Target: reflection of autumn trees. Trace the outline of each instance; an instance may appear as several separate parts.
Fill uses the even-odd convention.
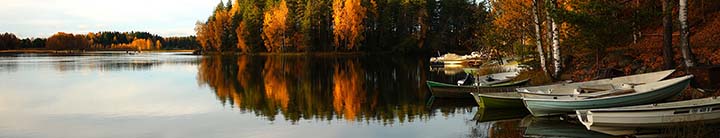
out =
[[[364,89],[363,85],[364,81],[363,74],[359,66],[352,62],[345,64],[335,64],[334,72],[333,77],[333,97],[333,104],[336,113],[342,113],[345,118],[349,120],[355,119],[359,112],[362,104],[365,104],[367,95]]]
[[[199,84],[208,86],[214,90],[218,100],[225,104],[244,112],[252,112],[256,115],[266,117],[272,121],[278,115],[282,115],[287,121],[296,122],[302,120],[329,120],[340,118],[350,121],[376,121],[385,123],[406,122],[426,118],[433,114],[425,106],[425,101],[428,96],[423,84],[424,80],[417,75],[424,75],[425,69],[418,66],[416,59],[406,62],[402,60],[377,60],[373,58],[336,58],[293,56],[236,56],[230,57],[215,56],[202,59],[199,66],[198,80]]]

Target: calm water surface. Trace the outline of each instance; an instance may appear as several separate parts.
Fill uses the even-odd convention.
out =
[[[425,80],[442,80],[448,82],[462,78],[464,75],[448,75],[444,72],[431,71],[426,58],[403,58],[368,56],[347,56],[337,57],[315,56],[194,56],[177,53],[147,53],[132,55],[121,53],[88,53],[76,55],[25,54],[0,57],[0,137],[265,137],[477,137],[513,137],[550,135],[561,136],[606,136],[587,131],[580,126],[550,119],[522,118],[528,114],[520,110],[478,110],[472,100],[436,100],[428,105],[430,95],[425,84]],[[568,131],[556,133],[558,127]]]

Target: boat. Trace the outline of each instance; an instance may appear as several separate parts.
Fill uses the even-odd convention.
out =
[[[590,95],[555,96],[533,97],[523,97],[523,101],[527,109],[535,116],[546,116],[570,113],[575,113],[575,110],[592,109],[599,108],[616,107],[636,105],[647,104],[663,100],[669,98],[678,94],[688,86],[693,75],[687,75],[685,76],[666,80],[631,86],[628,88],[622,88],[597,92]]]
[[[591,92],[597,92],[603,90],[615,89],[613,88],[625,84],[641,84],[659,81],[661,79],[671,74],[675,70],[668,70],[664,71],[633,75],[621,77],[583,82],[572,83],[568,84],[559,84],[542,86],[538,86],[518,88],[518,92],[508,92],[486,93],[471,93],[478,104],[480,108],[508,108],[523,107],[522,97],[534,98],[552,96],[572,96],[576,94],[587,97],[594,94]],[[535,92],[531,92],[527,89],[534,90],[538,90]],[[578,92],[579,89],[580,90],[586,93],[582,93]],[[543,89],[547,92],[542,92]],[[604,82],[607,84],[602,84]]]
[[[472,92],[471,94],[480,108],[493,109],[498,109],[505,108],[509,109],[524,108],[524,105],[521,97],[519,93],[515,92],[500,92],[484,93]]]
[[[604,127],[624,127],[647,128],[655,128],[666,127],[680,124],[703,123],[715,123],[720,122],[720,97],[710,97],[706,98],[689,100],[673,102],[622,107],[606,108],[599,109],[579,110],[576,111],[577,119],[590,130],[595,126]]]
[[[528,83],[529,79],[525,79],[516,81],[511,81],[517,74],[517,72],[506,72],[502,73],[493,74],[477,77],[475,83],[468,85],[456,85],[438,82],[432,81],[426,81],[432,95],[437,98],[472,98],[472,95],[468,94],[471,92],[514,92],[516,88],[517,88]],[[457,82],[460,83],[465,83],[463,82]]]
[[[531,94],[540,95],[544,94],[557,95],[567,95],[575,93],[578,89],[582,89],[590,91],[606,90],[623,84],[627,84],[636,85],[643,84],[660,81],[668,76],[676,70],[666,70],[662,71],[640,74],[604,79],[590,81],[570,83],[564,83],[549,85],[538,86],[518,88],[517,91],[524,95]]]

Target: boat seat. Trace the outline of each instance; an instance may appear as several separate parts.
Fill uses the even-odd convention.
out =
[[[591,93],[595,92],[611,90],[616,89],[613,85],[609,84],[601,84],[597,85],[591,85],[579,86],[577,90],[578,92],[583,93]]]

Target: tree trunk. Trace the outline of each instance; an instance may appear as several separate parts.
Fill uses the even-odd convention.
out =
[[[692,51],[691,51],[689,39],[690,35],[690,31],[688,25],[687,17],[688,13],[687,4],[687,0],[679,0],[679,13],[680,31],[680,44],[681,50],[684,60],[686,67],[693,67],[695,63],[694,62]]]
[[[664,60],[665,66],[664,64],[665,69],[670,69],[674,68],[675,64],[673,59],[672,38],[672,15],[671,11],[672,9],[672,5],[671,0],[662,0],[663,16],[663,24],[664,28],[663,37],[663,54]]]
[[[552,50],[554,66],[554,70],[553,74],[556,78],[558,77],[562,67],[561,66],[561,61],[560,51],[559,40],[558,35],[559,37],[559,31],[558,26],[556,22],[553,18],[550,18],[549,22],[551,23],[552,29]],[[548,5],[550,9],[548,10],[555,10],[557,1],[555,0],[551,0],[550,4]]]
[[[550,15],[550,11],[548,6],[548,2],[549,1],[545,0],[545,7],[544,5],[546,21],[545,24],[547,28],[546,32],[547,34],[547,43],[545,43],[549,45],[545,46],[545,51],[549,53],[545,55],[547,56],[544,58],[547,60],[553,61],[552,54],[551,45],[553,38],[553,27],[551,23],[553,20]],[[546,65],[547,67],[547,64]]]
[[[542,67],[543,72],[547,74],[548,71],[546,66],[545,55],[543,51],[542,43],[541,30],[541,26],[539,18],[538,5],[537,0],[533,0],[533,6],[532,8],[534,20],[535,30],[535,35],[536,41],[537,51],[539,55],[538,57],[540,61],[541,69]]]

